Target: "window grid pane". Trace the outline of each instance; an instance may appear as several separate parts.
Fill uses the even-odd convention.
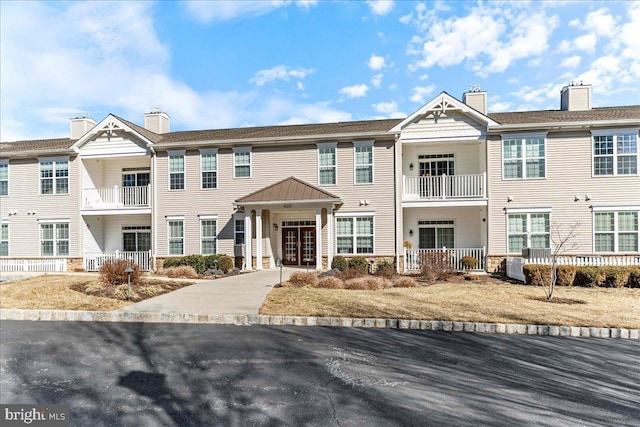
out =
[[[235,245],[240,245],[244,244],[244,233],[245,227],[244,220],[242,219],[236,219],[235,222],[235,228],[234,232],[235,236]]]
[[[595,231],[599,232],[614,231],[614,212],[599,212],[595,214]]]

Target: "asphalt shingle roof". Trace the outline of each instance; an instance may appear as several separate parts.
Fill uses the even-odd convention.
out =
[[[633,119],[640,120],[640,105],[633,106],[607,107],[594,108],[590,110],[578,111],[549,110],[516,112],[494,113],[487,114],[491,119],[503,125],[512,124],[525,124],[542,123],[565,122],[602,121]]]

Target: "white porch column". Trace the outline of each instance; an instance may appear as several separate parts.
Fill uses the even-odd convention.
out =
[[[328,269],[331,269],[331,267],[333,256],[333,221],[332,206],[327,209],[327,255]]]
[[[262,236],[262,210],[258,209],[256,212],[256,270],[262,270],[262,257],[263,253]]]
[[[252,270],[252,231],[251,210],[246,209],[245,212],[245,216],[244,220],[245,228],[245,270],[249,271]]]
[[[322,227],[321,215],[322,209],[317,207],[316,212],[316,269],[321,271],[322,267],[322,231],[321,233]]]

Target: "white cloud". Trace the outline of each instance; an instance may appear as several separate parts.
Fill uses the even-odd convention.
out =
[[[580,56],[576,55],[572,55],[572,56],[566,58],[561,61],[560,66],[566,68],[575,68],[579,66],[582,58]]]
[[[249,1],[224,0],[212,1],[190,0],[179,3],[185,8],[188,15],[194,20],[201,23],[206,24],[234,19],[255,17],[269,13],[281,7],[295,3],[291,1],[274,0],[270,1],[264,0]],[[301,8],[307,8],[318,3],[314,0],[304,0],[294,2]]]
[[[372,106],[377,112],[389,114],[394,112],[397,111],[398,107],[397,103],[393,101],[391,102],[383,102],[376,104],[372,104]]]
[[[435,85],[429,85],[424,87],[414,87],[412,90],[412,95],[410,99],[411,101],[423,104],[427,102],[427,98],[426,97],[432,94],[436,87]]]
[[[593,34],[586,34],[576,38],[573,42],[573,44],[576,49],[585,51],[592,54],[594,53],[597,41],[597,37]]]
[[[342,88],[340,91],[341,94],[345,95],[349,98],[365,97],[369,87],[365,84],[358,84],[360,85],[355,85],[347,87]]]
[[[254,77],[250,79],[250,82],[255,84],[261,86],[268,82],[279,80],[289,81],[291,77],[299,79],[304,79],[307,75],[311,74],[316,70],[312,69],[307,69],[299,67],[295,69],[284,65],[279,65],[272,68],[258,71]]]
[[[385,67],[385,58],[380,56],[372,55],[367,63],[370,69],[374,70],[379,70]]]
[[[373,13],[377,15],[385,15],[389,13],[393,9],[394,5],[394,0],[373,0],[366,2],[370,8]]]
[[[377,74],[372,77],[371,82],[372,86],[376,88],[379,88],[381,84],[384,74]]]

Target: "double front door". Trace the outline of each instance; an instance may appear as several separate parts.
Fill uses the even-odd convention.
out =
[[[282,243],[283,261],[284,265],[306,265],[315,266],[316,260],[316,255],[315,251],[316,243],[316,232],[315,227],[299,227],[291,228],[287,227],[282,229]]]

